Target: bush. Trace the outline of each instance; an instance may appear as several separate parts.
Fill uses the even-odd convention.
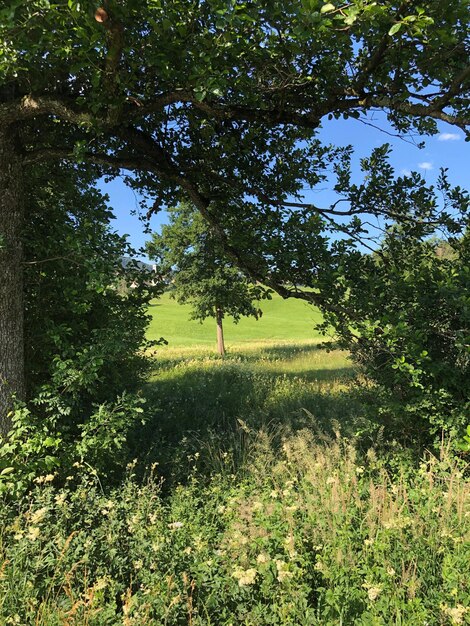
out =
[[[136,482],[132,463],[127,480],[110,493],[103,493],[101,485],[82,463],[73,468],[63,487],[57,488],[47,475],[38,477],[32,495],[18,508],[6,503],[0,510],[0,621],[5,624],[70,625],[175,626],[179,625],[326,626],[340,624],[468,624],[470,553],[465,538],[469,523],[464,511],[470,494],[457,463],[442,449],[440,459],[430,456],[417,467],[406,464],[396,449],[397,471],[391,475],[372,449],[362,459],[351,444],[342,438],[320,447],[306,430],[284,437],[282,451],[274,454],[269,433],[252,431],[245,439],[245,466],[241,476],[233,476],[230,450],[225,455],[225,464],[207,480],[198,473],[198,464],[205,464],[204,451],[192,457],[193,467],[187,484],[178,486],[164,499],[160,492],[161,481],[155,472],[142,485]]]
[[[133,257],[134,252],[125,239],[111,230],[112,213],[106,204],[106,198],[95,187],[97,174],[84,173],[74,167],[61,165],[53,173],[37,166],[31,173],[31,184],[28,189],[28,225],[25,232],[25,304],[27,401],[13,414],[13,429],[0,451],[0,471],[8,469],[3,487],[15,484],[17,489],[24,488],[37,471],[53,471],[81,458],[110,475],[116,467],[114,458],[124,445],[125,434],[137,416],[141,420],[141,400],[135,394],[148,370],[148,360],[144,357],[148,302],[159,290],[148,275],[130,262],[124,268],[123,257]]]
[[[354,359],[362,366],[368,377],[378,385],[369,397],[375,396],[374,411],[378,403],[389,428],[426,440],[433,436],[439,438],[442,430],[451,435],[461,435],[468,421],[470,390],[470,310],[469,306],[470,280],[470,237],[468,233],[460,239],[452,241],[452,254],[442,256],[439,251],[443,248],[431,240],[423,240],[406,233],[392,232],[376,255],[364,255],[347,270],[344,285],[344,302],[349,314],[343,317],[333,313],[327,314],[327,321],[338,331],[344,346],[348,345]]]

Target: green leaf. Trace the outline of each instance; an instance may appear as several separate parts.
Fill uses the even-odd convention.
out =
[[[401,28],[402,27],[402,23],[400,22],[395,24],[390,28],[390,29],[388,33],[391,37],[392,36],[398,32]]]
[[[331,3],[327,3],[321,7],[320,12],[322,14],[329,12],[334,11],[336,7],[332,4]]]

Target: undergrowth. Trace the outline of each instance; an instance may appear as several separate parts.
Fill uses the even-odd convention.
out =
[[[129,463],[123,482],[111,485],[84,463],[77,462],[68,476],[39,475],[30,493],[19,502],[5,500],[0,508],[0,623],[42,626],[133,626],[384,625],[445,625],[470,623],[470,489],[463,459],[456,458],[445,444],[438,453],[410,452],[393,443],[354,439],[361,422],[361,406],[353,401],[344,354],[320,355],[314,347],[275,349],[264,346],[220,361],[203,354],[186,356],[166,353],[146,395],[153,414],[144,430],[134,433],[134,448],[140,459]]]

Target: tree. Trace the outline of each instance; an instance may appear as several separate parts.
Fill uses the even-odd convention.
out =
[[[155,260],[160,274],[172,277],[172,295],[181,303],[189,303],[192,307],[192,319],[202,321],[209,317],[215,318],[217,326],[217,347],[219,354],[223,356],[225,352],[223,329],[223,318],[230,315],[237,323],[242,316],[252,316],[257,319],[261,314],[261,310],[254,305],[254,301],[270,297],[270,291],[259,285],[252,284],[226,255],[220,242],[195,207],[187,202],[169,210],[169,224],[163,226],[160,234],[153,234],[152,240],[147,243],[147,252],[151,258]]]
[[[320,268],[340,265],[341,247],[327,245],[328,231],[348,232],[349,240],[364,237],[363,226],[371,216],[399,222],[417,218],[410,206],[404,210],[396,201],[423,189],[423,181],[408,177],[398,180],[384,179],[371,158],[367,183],[354,190],[348,175],[349,150],[321,144],[315,135],[325,117],[361,117],[370,110],[382,109],[398,132],[433,133],[438,119],[456,125],[468,134],[468,5],[464,0],[417,2],[354,0],[345,5],[314,0],[243,2],[176,0],[104,0],[98,11],[94,0],[9,0],[0,11],[0,229],[3,239],[0,260],[0,411],[4,420],[12,393],[24,394],[22,263],[21,238],[24,220],[24,172],[27,165],[63,159],[101,164],[113,175],[122,169],[131,171],[126,182],[149,197],[149,209],[191,200],[217,234],[227,254],[253,278],[275,289],[285,297],[300,297],[324,308],[339,307],[317,288],[301,290],[299,270],[308,261],[310,276],[320,276]],[[302,189],[322,182],[334,168],[344,204],[320,207],[304,202]],[[436,207],[431,206],[424,218],[433,220]]]
[[[29,168],[30,185],[26,192],[26,209],[29,218],[23,232],[25,255],[24,267],[25,363],[27,387],[24,396],[32,401],[48,388],[52,396],[57,393],[72,422],[79,420],[81,411],[90,409],[91,404],[109,401],[124,391],[134,390],[146,369],[145,359],[138,352],[145,344],[145,332],[148,321],[148,304],[152,297],[160,292],[159,286],[151,287],[143,270],[123,262],[123,258],[135,254],[126,240],[111,229],[113,214],[107,203],[107,197],[95,188],[100,171],[95,169],[82,170],[70,164],[47,164]],[[119,289],[122,284],[136,283],[138,288]]]

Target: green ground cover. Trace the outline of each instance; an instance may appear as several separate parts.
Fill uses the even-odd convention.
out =
[[[228,317],[224,322],[224,329],[226,344],[229,349],[235,343],[248,343],[254,341],[288,341],[309,340],[320,337],[314,326],[321,321],[321,314],[317,309],[300,300],[283,300],[278,294],[273,294],[272,300],[263,301],[260,306],[263,312],[262,319],[242,318],[237,325]],[[189,319],[191,309],[189,305],[180,305],[173,300],[168,292],[160,298],[153,301],[149,311],[152,317],[148,332],[148,339],[158,339],[162,336],[168,341],[170,346],[197,345],[215,345],[216,337],[215,320],[209,319],[202,324]]]
[[[460,463],[443,447],[439,455],[417,455],[381,438],[381,430],[371,428],[370,417],[354,387],[355,371],[345,352],[321,350],[318,338],[299,337],[296,341],[269,341],[265,338],[234,343],[225,359],[217,356],[211,344],[157,348],[154,369],[145,390],[147,423],[137,425],[130,438],[127,474],[111,484],[78,461],[64,483],[52,474],[40,477],[20,508],[6,501],[0,508],[0,623],[42,626],[359,626],[421,625],[449,626],[470,623],[470,486]]]

